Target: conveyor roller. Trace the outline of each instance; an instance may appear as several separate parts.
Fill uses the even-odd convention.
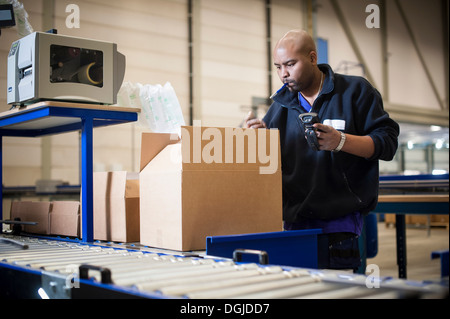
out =
[[[178,255],[174,252],[165,254],[153,251],[147,247],[138,247],[134,249],[114,248],[103,245],[19,236],[0,235],[0,279],[5,282],[9,278],[6,274],[14,274],[19,278],[21,273],[28,273],[37,280],[37,285],[48,297],[65,298],[73,298],[94,287],[99,292],[113,292],[133,297],[158,298],[219,299],[232,298],[254,299],[297,298],[377,298],[381,297],[398,298],[418,297],[425,298],[441,298],[448,295],[448,288],[437,284],[411,284],[406,281],[381,281],[380,288],[367,288],[366,283],[367,276],[329,271],[235,262],[228,259]]]

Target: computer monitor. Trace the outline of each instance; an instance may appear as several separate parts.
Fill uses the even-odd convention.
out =
[[[0,4],[0,29],[3,28],[15,26],[15,21],[13,8],[12,4]]]

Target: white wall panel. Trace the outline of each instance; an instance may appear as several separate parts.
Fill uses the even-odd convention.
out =
[[[204,43],[202,47],[202,54],[204,59],[211,60],[216,60],[221,61],[227,63],[231,63],[239,65],[244,65],[250,67],[254,67],[259,68],[266,63],[266,56],[261,54],[260,50],[249,48],[241,48],[234,46],[224,46],[221,40],[218,44],[208,43]],[[257,48],[261,47],[262,43],[258,43]]]
[[[41,178],[41,138],[35,138],[3,137],[3,144],[2,155],[3,161],[3,185],[8,186],[21,186],[34,184],[36,180]],[[3,29],[0,38],[0,112],[7,111],[11,106],[7,105],[6,96],[7,89],[6,84],[7,56],[12,43],[20,38],[16,27]],[[38,29],[42,28],[42,0],[20,1],[25,5],[28,16],[28,20],[34,29]]]
[[[34,167],[40,167],[41,163],[40,159],[41,151],[40,144],[17,144],[12,141],[3,147],[3,164],[6,169],[11,166]]]
[[[203,63],[202,72],[203,70],[202,76],[207,78],[208,77],[226,79],[232,81],[238,81],[261,84],[262,86],[266,81],[266,74],[264,70],[260,68],[254,68],[246,66],[227,63],[223,63],[212,61],[206,61]],[[226,89],[224,90],[224,92],[233,93]]]
[[[239,79],[231,82],[227,79],[219,78],[206,78],[203,82],[203,98],[210,100],[217,99],[217,95],[221,97],[221,101],[228,102],[238,101],[242,101],[245,103],[242,105],[250,106],[251,102],[251,98],[249,97],[248,92],[254,92],[255,96],[266,96],[266,90],[265,86],[260,84],[256,82],[242,81]]]
[[[273,50],[278,40],[282,37],[289,31],[295,29],[306,29],[305,13],[303,8],[302,1],[277,0],[273,0],[271,7],[271,45],[272,49],[270,53],[272,57]],[[272,93],[278,90],[282,85],[272,61],[271,71],[272,71]]]
[[[163,1],[155,0],[149,1],[133,0],[125,2],[121,1],[113,1],[91,0],[73,2],[74,1],[57,1],[55,8],[55,21],[60,33],[83,37],[87,37],[117,43],[118,50],[126,56],[127,66],[124,81],[145,84],[163,84],[169,80],[175,89],[179,98],[184,113],[188,115],[188,106],[185,102],[188,98],[188,91],[187,6],[186,1]],[[140,149],[140,145],[136,141],[140,131],[135,124],[125,124],[94,130],[94,159],[95,167],[102,167],[108,170],[121,168],[130,171],[138,171],[139,159],[136,155]],[[65,25],[65,6],[71,3],[75,3],[80,7],[80,29],[68,29]]]
[[[54,135],[52,135],[52,144],[57,146],[74,147],[79,147],[80,135],[82,134],[79,132],[68,132],[70,133],[65,133]]]
[[[194,115],[196,106],[200,111],[200,115],[196,118],[209,125],[222,126],[239,126],[246,113],[243,107],[250,105],[253,96],[261,96],[261,89],[267,87],[266,58],[265,20],[265,4],[263,0],[241,1],[232,1],[204,0],[199,2],[201,6],[200,14],[196,23],[200,23],[201,27],[200,36],[194,39],[200,52],[193,52],[201,55],[200,59],[201,81],[197,89],[201,96],[200,105],[194,105]],[[266,92],[262,91],[265,97]]]
[[[41,166],[21,166],[16,164],[12,166],[3,165],[3,185],[7,187],[10,186],[26,186],[35,185],[36,181],[42,178],[41,170]]]

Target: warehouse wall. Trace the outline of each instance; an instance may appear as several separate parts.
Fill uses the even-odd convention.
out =
[[[448,106],[448,69],[444,63],[448,63],[448,48],[444,51],[444,40],[443,28],[449,25],[443,27],[441,1],[430,1],[425,5],[419,0],[358,1],[319,0],[317,31],[318,35],[328,40],[330,56],[329,63],[334,68],[343,67],[338,70],[342,73],[370,76],[369,80],[382,92],[387,109],[393,112],[399,107],[403,107],[396,119],[407,120],[408,112],[412,114],[423,111],[423,116],[429,116],[436,113],[436,122],[441,116],[448,127]],[[378,4],[381,11],[381,2],[385,3],[385,25],[380,25],[380,28],[367,28],[365,19],[370,15],[366,11],[367,4]],[[364,61],[358,59],[340,20],[337,14],[337,10],[341,10],[344,21],[347,25]],[[351,68],[351,64],[365,62],[365,72],[359,67]],[[386,53],[382,49],[383,31],[386,31]],[[386,79],[383,79],[383,66],[386,62]],[[345,70],[345,61],[350,68]],[[401,16],[403,11],[406,22]],[[413,39],[408,31],[410,27]],[[421,62],[421,56],[424,61],[424,66]],[[433,84],[436,88],[436,94],[433,89]]]
[[[44,1],[22,1],[30,16],[29,20],[36,31],[44,31],[53,27],[57,29],[59,34],[90,38],[117,43],[119,51],[127,57],[127,67],[124,81],[155,84],[170,81],[176,91],[183,109],[187,113],[188,85],[187,15],[187,1],[143,1],[66,1],[60,0],[54,1],[54,11],[53,24],[43,29],[43,15],[42,8]],[[43,139],[4,138],[4,169],[3,184],[8,185],[33,185],[37,179],[41,179],[41,167],[50,166],[50,174],[44,178],[61,179],[72,184],[79,184],[79,132],[51,136],[47,138],[50,142],[50,147],[43,148],[50,151],[50,161],[41,161],[41,147]],[[139,166],[140,136],[142,129],[133,124],[126,124],[112,127],[95,129],[94,134],[94,170],[118,170],[137,171]],[[80,28],[68,28],[66,24],[66,6],[75,2],[80,8]],[[1,39],[2,47],[1,60],[6,69],[6,56],[11,42],[20,37],[12,30],[5,30]],[[6,72],[2,68],[1,87],[6,88]],[[1,94],[2,105],[6,103],[6,89]],[[2,43],[9,43],[7,47]]]
[[[34,185],[36,180],[41,178],[41,147],[42,143],[40,138],[33,139],[29,138],[14,138],[4,137],[2,153],[3,157],[3,184],[11,186],[22,185]],[[8,110],[10,106],[6,105],[6,82],[7,56],[12,42],[20,38],[17,31],[17,27],[12,28],[3,29],[0,38],[0,112]],[[24,5],[29,16],[29,20],[35,30],[41,30],[43,18],[43,0],[37,0],[35,1],[27,1]]]
[[[369,71],[372,83],[385,95],[386,108],[398,119],[422,112],[440,115],[443,106],[448,113],[448,93],[446,89],[445,54],[442,44],[442,26],[439,0],[428,1],[426,7],[418,0],[398,1],[406,13],[420,47],[427,58],[426,62],[440,98],[435,94],[399,16],[398,8],[395,1],[386,1],[388,60],[382,58],[382,29],[368,29],[364,21],[368,15],[365,11],[367,4],[380,4],[380,1],[342,0],[316,0],[314,8],[307,8],[308,1],[272,0],[271,11],[271,46],[287,31],[294,28],[307,28],[314,24],[316,35],[328,41],[328,59],[331,66],[343,73],[365,75]],[[189,85],[188,0],[48,0],[22,0],[35,31],[43,31],[53,27],[61,34],[97,39],[117,43],[119,51],[127,56],[126,80],[134,83],[153,84],[171,82],[180,101],[186,122],[190,123]],[[253,97],[268,98],[269,80],[274,92],[281,85],[275,71],[270,80],[267,72],[266,5],[264,0],[192,0],[193,8],[194,97],[193,119],[202,121],[202,125],[225,126],[238,126],[250,108]],[[38,178],[62,179],[72,184],[79,184],[79,134],[75,132],[39,139],[3,138],[3,183],[8,186],[33,185]],[[137,171],[139,167],[140,135],[144,129],[134,124],[126,124],[94,130],[94,169]],[[6,57],[11,43],[19,37],[16,29],[4,29],[0,38],[0,111],[6,110]],[[359,62],[348,36],[336,11],[336,2],[364,59],[366,69],[347,67]],[[80,9],[80,28],[68,28],[66,23],[68,4],[77,4]],[[398,162],[382,163],[384,172],[397,172]],[[44,4],[53,6],[53,16],[47,17],[43,9]],[[383,73],[384,61],[388,61],[388,74]],[[258,112],[264,113],[264,106]]]

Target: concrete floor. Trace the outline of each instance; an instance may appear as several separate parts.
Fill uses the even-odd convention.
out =
[[[427,280],[440,280],[441,272],[440,259],[431,259],[431,252],[438,250],[449,250],[449,229],[445,227],[431,227],[430,231],[423,227],[407,226],[406,234],[407,254],[407,279],[420,281]],[[367,259],[367,264],[376,264],[380,268],[380,277],[389,277],[398,278],[398,270],[396,252],[396,234],[395,227],[391,225],[387,226],[384,222],[378,222],[378,254],[373,258]]]

